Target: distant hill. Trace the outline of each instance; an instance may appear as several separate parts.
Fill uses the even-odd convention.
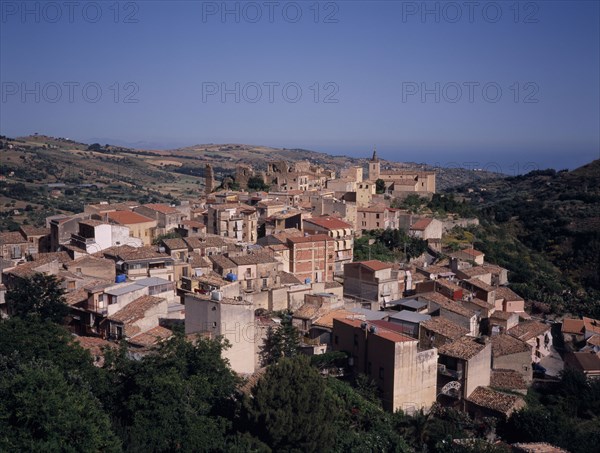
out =
[[[477,188],[467,185],[456,189],[457,193],[467,198],[478,208],[484,221],[480,233],[481,245],[492,258],[512,268],[523,295],[532,299],[545,300],[577,312],[594,311],[600,316],[600,160],[596,160],[573,171],[537,170],[526,175],[485,182]],[[579,303],[586,303],[586,308],[580,311]]]

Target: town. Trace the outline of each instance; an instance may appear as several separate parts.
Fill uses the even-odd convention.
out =
[[[15,314],[6,294],[39,274],[55,276],[64,291],[69,310],[67,325],[77,342],[92,353],[97,366],[103,366],[105,351],[125,342],[131,357],[143,358],[182,328],[187,338],[225,339],[228,345],[222,352],[234,372],[246,379],[257,379],[272,360],[267,346],[274,332],[286,326],[293,328],[300,353],[311,356],[341,352],[343,360],[321,370],[323,374],[340,377],[364,374],[375,383],[382,407],[389,412],[426,413],[435,406],[452,407],[479,419],[490,417],[504,420],[526,405],[527,388],[554,382],[565,368],[579,370],[590,378],[600,377],[600,321],[588,317],[551,322],[526,312],[525,299],[509,288],[509,270],[487,261],[484,253],[469,245],[449,250],[443,239],[457,226],[477,225],[477,218],[463,218],[451,212],[444,218],[416,213],[398,206],[401,201],[416,195],[430,200],[436,193],[435,171],[387,169],[374,150],[366,168],[361,166],[333,169],[307,162],[271,162],[263,169],[240,166],[235,171],[235,190],[215,179],[213,169],[207,164],[204,192],[175,204],[130,202],[87,204],[80,214],[48,216],[44,229],[22,224],[18,231],[0,233],[3,284],[0,288],[0,314],[6,318]],[[387,232],[401,237],[395,260],[370,259],[377,235]],[[550,446],[523,446],[518,451],[564,451]],[[557,339],[570,350],[561,356],[553,345]],[[260,185],[269,191],[248,189]]]

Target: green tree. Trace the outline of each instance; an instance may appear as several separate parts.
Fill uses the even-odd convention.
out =
[[[379,194],[383,194],[385,191],[385,181],[382,179],[377,179],[375,183],[376,189],[376,193]]]
[[[248,189],[260,191],[268,191],[269,189],[269,185],[265,184],[262,178],[258,176],[253,176],[249,178],[248,183],[247,185]]]
[[[19,279],[15,287],[6,293],[6,302],[9,308],[11,315],[23,318],[32,315],[38,316],[42,319],[47,319],[53,322],[62,323],[69,312],[69,308],[64,297],[65,291],[60,285],[59,281],[55,276],[38,273],[27,279]]]
[[[282,317],[282,323],[275,328],[269,327],[265,341],[260,353],[262,366],[271,364],[276,362],[283,357],[293,357],[297,355],[300,344],[300,334],[297,328],[293,326],[291,316],[287,314]]]
[[[283,358],[269,367],[252,391],[252,396],[244,400],[245,413],[251,431],[275,451],[304,452],[329,451],[334,445],[331,405],[332,401],[326,389],[325,381],[314,368],[310,366],[308,358],[303,356],[291,358]]]
[[[86,384],[77,373],[71,373],[68,377],[51,362],[32,362],[28,364],[19,364],[15,367],[7,366],[7,362],[0,357],[0,451],[86,452],[91,451],[115,452],[120,451],[120,442],[113,432],[109,418],[103,411],[99,402],[90,391]]]
[[[165,342],[152,354],[138,360],[129,359],[125,349],[107,356],[107,366],[111,371],[107,377],[106,387],[107,410],[114,415],[127,451],[140,451],[167,452],[176,450],[185,451],[218,451],[224,449],[230,424],[226,409],[229,405],[238,379],[221,356],[224,345],[221,341],[198,338],[191,343],[179,332],[175,337]]]

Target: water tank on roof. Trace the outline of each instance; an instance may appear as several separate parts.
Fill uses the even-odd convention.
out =
[[[233,282],[237,281],[237,275],[233,273],[229,273],[226,275],[226,279],[229,281]]]
[[[158,247],[158,252],[161,253],[165,253],[165,247],[161,246]]]
[[[115,279],[115,283],[122,283],[126,281],[126,275],[124,274],[118,274]]]
[[[223,298],[223,293],[220,291],[214,290],[216,291],[212,291],[211,295],[211,299],[215,301],[221,301]]]
[[[311,284],[311,278],[305,278],[304,283],[307,284]]]
[[[377,332],[377,330],[375,326],[371,325],[369,328],[370,333],[374,333],[373,334]]]

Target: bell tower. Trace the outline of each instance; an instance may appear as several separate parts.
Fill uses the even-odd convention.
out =
[[[374,182],[375,181],[380,178],[380,164],[379,160],[377,156],[376,147],[374,147],[373,154],[371,159],[369,163],[369,180]]]

